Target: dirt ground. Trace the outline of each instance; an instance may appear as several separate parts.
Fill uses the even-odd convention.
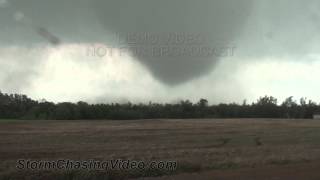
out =
[[[234,170],[216,170],[197,173],[186,173],[172,176],[168,176],[153,178],[141,178],[141,180],[193,180],[197,179],[206,180],[320,180],[320,162],[315,163],[304,163],[296,165],[274,166],[270,166],[255,168],[246,168]]]
[[[0,174],[15,170],[17,159],[46,160],[56,160],[61,159],[84,160],[94,159],[99,160],[121,159],[150,161],[155,160],[173,160],[178,162],[178,170],[172,174],[178,174],[171,177],[161,177],[160,179],[172,178],[177,179],[270,179],[320,179],[320,121],[312,120],[283,120],[261,119],[206,119],[204,120],[147,120],[125,121],[22,121],[0,120]]]

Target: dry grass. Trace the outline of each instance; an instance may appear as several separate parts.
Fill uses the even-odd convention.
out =
[[[204,169],[226,169],[242,167],[257,167],[269,164],[283,164],[315,161],[320,159],[320,121],[308,120],[273,120],[261,119],[257,120],[249,119],[217,120],[149,120],[127,121],[4,121],[0,122],[0,173],[4,174],[15,170],[16,160],[21,159],[49,160],[66,159],[84,160],[93,159],[105,160],[112,159],[129,159],[150,161],[151,160],[177,160],[179,164],[179,171],[196,171]]]

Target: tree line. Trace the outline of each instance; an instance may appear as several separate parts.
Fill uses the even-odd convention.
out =
[[[320,112],[320,105],[312,101],[302,97],[298,102],[291,97],[289,97],[279,105],[277,99],[271,96],[260,97],[256,102],[249,104],[245,101],[241,104],[233,103],[226,104],[210,105],[206,99],[200,99],[196,104],[188,100],[183,100],[177,103],[167,103],[163,104],[150,102],[145,104],[120,103],[102,104],[91,104],[84,102],[72,103],[68,102],[60,103],[55,103],[44,101],[37,101],[30,98],[25,95],[17,94],[5,94],[0,92],[0,119],[18,119],[51,120],[103,119],[118,120],[147,119],[171,118],[176,119],[203,118],[293,118],[306,119],[312,118],[314,114]]]

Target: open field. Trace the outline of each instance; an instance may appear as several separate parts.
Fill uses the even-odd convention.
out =
[[[100,160],[121,159],[140,160],[144,161],[161,160],[178,161],[178,169],[173,172],[140,172],[119,174],[118,172],[111,175],[106,172],[93,172],[95,179],[113,179],[146,176],[154,176],[170,174],[178,174],[170,177],[176,179],[212,178],[229,180],[239,176],[245,179],[261,179],[262,175],[266,179],[293,179],[297,177],[305,177],[302,179],[320,179],[320,130],[320,121],[312,120],[229,119],[224,120],[216,119],[212,120],[147,120],[125,121],[16,121],[0,120],[0,179],[50,179],[48,175],[61,179],[93,179],[88,177],[90,172],[85,172],[86,175],[77,175],[78,172],[60,172],[17,171],[16,167],[18,159],[49,160],[69,159],[76,160],[87,160],[91,159]],[[170,179],[169,175],[155,179]]]

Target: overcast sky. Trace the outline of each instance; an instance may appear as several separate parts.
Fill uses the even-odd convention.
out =
[[[272,95],[282,100],[288,96],[307,97],[320,102],[320,60],[320,1],[316,0],[202,0],[198,1],[190,0],[134,0],[0,0],[0,91],[10,93],[23,93],[35,99],[43,98],[56,102],[66,101],[113,102],[146,102],[150,101],[161,102],[173,102],[183,99],[196,101],[200,98],[207,98],[211,103],[228,102],[242,102],[245,98],[250,102],[264,95]]]

